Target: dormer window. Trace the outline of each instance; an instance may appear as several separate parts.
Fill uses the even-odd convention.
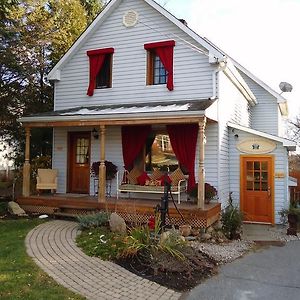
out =
[[[167,84],[167,88],[171,91],[174,89],[173,80],[173,60],[175,41],[171,40],[169,41],[160,42],[145,44],[144,47],[148,52],[147,67],[147,85]]]
[[[105,49],[100,49],[87,51],[87,55],[89,56],[89,63],[90,71],[89,86],[87,91],[87,95],[92,96],[95,88],[108,88],[112,86],[112,79],[111,81],[112,73],[112,56],[114,52],[114,48],[103,48]]]

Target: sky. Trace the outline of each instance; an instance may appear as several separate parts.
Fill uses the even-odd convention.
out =
[[[189,27],[198,33],[201,37],[206,37],[274,90],[280,93],[279,83],[283,81],[292,84],[293,88],[292,93],[284,93],[283,96],[288,100],[290,116],[291,119],[300,114],[300,77],[299,73],[300,67],[300,0],[156,0],[178,18],[186,19]]]

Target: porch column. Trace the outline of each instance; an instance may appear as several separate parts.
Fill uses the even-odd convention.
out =
[[[106,176],[105,157],[105,125],[101,125],[100,128],[100,157],[99,176],[99,185],[98,202],[105,202],[106,200]]]
[[[30,127],[26,127],[25,130],[26,143],[25,146],[25,161],[23,167],[23,184],[22,193],[24,197],[28,197],[30,194]]]
[[[205,146],[205,135],[206,117],[202,117],[204,118],[199,122],[199,139],[198,137],[199,143],[199,159],[198,180],[198,192],[197,207],[201,209],[204,209],[205,195],[205,170],[204,166],[205,152],[204,154]]]

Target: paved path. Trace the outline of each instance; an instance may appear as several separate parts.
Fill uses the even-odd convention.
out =
[[[289,300],[300,299],[300,261],[299,257],[300,249],[300,241],[292,241],[283,247],[271,247],[265,250],[256,253],[252,253],[242,258],[221,267],[220,271],[218,275],[206,281],[192,290],[185,298],[189,300],[249,300],[256,299]]]
[[[125,299],[152,299],[173,300],[180,298],[180,294],[173,291],[148,280],[142,278],[111,262],[101,260],[97,258],[87,256],[76,246],[75,239],[78,232],[77,224],[75,222],[61,221],[51,221],[40,225],[33,229],[26,237],[26,245],[28,253],[39,266],[59,283],[71,290],[82,295],[88,299],[94,300]]]

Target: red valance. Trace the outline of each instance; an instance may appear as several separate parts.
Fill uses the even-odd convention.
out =
[[[147,50],[153,50],[160,59],[168,75],[167,83],[167,87],[171,92],[174,88],[173,79],[173,61],[174,51],[175,41],[173,40],[169,40],[171,41],[158,42],[146,44],[145,43],[144,48]]]
[[[187,169],[189,173],[188,184],[188,190],[191,190],[196,185],[195,178],[195,158],[197,142],[198,132],[198,124],[181,124],[179,125],[166,125],[172,147],[177,159],[178,159],[179,163]]]
[[[87,51],[87,55],[89,56],[89,66],[90,70],[89,85],[87,92],[87,95],[91,96],[93,95],[96,84],[96,79],[97,75],[100,71],[103,65],[103,63],[105,59],[105,55],[114,53],[114,48],[103,48],[105,49],[101,49],[91,50]]]
[[[146,142],[147,138],[151,132],[151,126],[149,125],[143,125],[139,126],[122,126],[122,145],[123,157],[125,168],[126,170],[130,170],[132,168],[134,161],[137,157],[141,151]]]

